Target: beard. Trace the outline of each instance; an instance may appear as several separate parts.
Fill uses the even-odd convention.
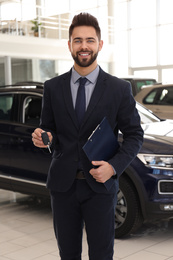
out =
[[[81,67],[87,67],[91,65],[96,59],[98,55],[98,52],[94,54],[93,53],[92,51],[90,54],[91,55],[90,59],[84,58],[82,58],[81,62],[78,57],[79,57],[79,53],[78,51],[76,55],[72,54],[71,54],[73,58],[77,65],[79,65]]]

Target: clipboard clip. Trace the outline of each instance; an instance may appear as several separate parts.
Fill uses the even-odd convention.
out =
[[[93,135],[96,131],[97,129],[100,130],[101,128],[100,124],[98,125],[97,126],[88,138],[89,141],[92,141],[92,139],[91,139]]]

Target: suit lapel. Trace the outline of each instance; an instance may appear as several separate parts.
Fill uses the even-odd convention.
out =
[[[71,69],[64,77],[63,93],[66,107],[69,114],[72,119],[72,120],[77,128],[78,128],[78,124],[76,114],[73,106],[71,90],[70,84],[71,76]]]
[[[100,70],[96,85],[93,92],[87,109],[85,114],[83,122],[81,126],[82,128],[90,115],[99,101],[104,92],[104,91],[106,87],[106,74],[100,67]],[[75,111],[73,106],[71,90],[70,85],[71,73],[71,69],[66,75],[65,73],[64,79],[63,92],[65,103],[66,106],[69,114],[77,129],[78,128],[79,128]]]
[[[90,115],[94,110],[97,105],[97,104],[102,96],[106,87],[106,74],[100,67],[100,70],[96,85],[93,92],[87,109],[85,114],[83,124],[81,125],[85,124],[85,123]]]

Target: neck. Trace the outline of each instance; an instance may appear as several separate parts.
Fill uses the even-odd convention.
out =
[[[74,64],[74,68],[81,76],[85,76],[91,73],[97,66],[97,62],[94,62],[94,63],[89,66],[90,67],[82,67],[75,63]]]

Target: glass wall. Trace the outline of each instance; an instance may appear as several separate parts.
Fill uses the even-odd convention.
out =
[[[173,17],[172,13],[173,7],[173,0],[130,0],[132,1],[124,0],[114,0],[115,16],[115,38],[120,43],[116,46],[120,47],[115,51],[120,51],[119,60],[116,65],[120,66],[119,73],[123,75],[126,70],[126,62],[128,65],[128,72],[142,77],[145,75],[149,77],[154,77],[160,82],[173,82],[173,51],[172,53],[173,40],[172,36],[173,30]],[[126,61],[122,67],[122,61],[125,57]],[[127,35],[127,38],[122,38],[122,34]],[[126,53],[128,48],[128,54]]]
[[[63,0],[60,6],[57,0],[23,0],[15,2],[7,3],[5,2],[1,3],[1,19],[5,20],[9,19],[14,21],[28,19],[33,19],[39,15],[42,19],[49,16],[52,20],[45,26],[44,37],[51,37],[57,39],[68,39],[68,27],[71,20],[75,14],[83,11],[89,12],[98,18],[102,32],[102,38],[104,41],[104,47],[111,43],[113,47],[114,52],[110,63],[102,61],[101,65],[108,71],[118,76],[124,76],[129,74],[156,78],[160,82],[169,82],[173,81],[173,54],[172,50],[173,42],[173,17],[172,13],[173,7],[173,0],[90,0],[86,1],[76,0]],[[20,80],[36,79],[41,81],[53,76],[58,75],[66,71],[74,62],[67,60],[40,60],[40,62],[23,58],[24,67],[29,71],[21,73],[25,75],[17,74],[17,70],[20,66],[15,63],[17,59],[12,60],[12,81],[15,82],[20,76]],[[0,85],[4,83],[4,67],[3,56],[0,63],[1,73]],[[56,22],[61,18],[61,25]],[[52,33],[47,27],[52,26]],[[108,9],[108,4],[112,6]],[[109,69],[113,67],[113,72]]]
[[[20,1],[10,1],[5,2],[1,1],[0,2],[2,2],[1,5],[0,9],[1,15],[1,20],[7,20],[5,21],[16,20],[18,21],[23,20],[28,20],[32,19],[36,17],[36,0],[24,0]]]
[[[54,60],[36,59],[21,59],[13,58],[11,59],[12,69],[12,84],[14,84],[18,82],[35,81],[38,82],[44,82],[44,81],[53,77],[57,74],[55,70],[55,62]]]
[[[32,61],[27,59],[12,58],[11,60],[12,74],[12,84],[14,84],[18,82],[32,81]]]
[[[165,83],[173,83],[173,68],[169,68],[171,69],[162,69],[162,82]]]

